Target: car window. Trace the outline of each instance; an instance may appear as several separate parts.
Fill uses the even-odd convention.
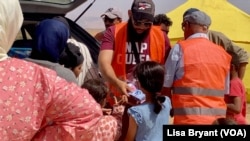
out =
[[[26,29],[21,30],[23,31],[20,30],[17,35],[16,40],[23,40],[32,39],[30,35],[27,31]]]
[[[67,4],[72,3],[76,0],[19,0],[22,1],[31,1],[44,2],[49,3],[62,4]]]
[[[8,53],[9,56],[19,58],[25,58],[29,56],[31,52],[32,48],[31,45],[32,47],[32,39],[29,33],[26,29],[22,27],[18,34],[17,35],[16,39]]]

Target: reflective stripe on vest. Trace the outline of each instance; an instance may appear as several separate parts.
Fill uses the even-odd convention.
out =
[[[224,100],[224,96],[225,84],[226,77],[229,72],[231,57],[223,48],[214,44],[207,39],[203,38],[192,38],[184,41],[180,41],[179,44],[182,50],[183,54],[183,66],[184,72],[183,76],[179,79],[175,80],[173,85],[174,91],[172,97],[172,103],[174,111],[174,124],[211,124],[215,120],[220,117],[225,117],[226,113],[226,104]]]
[[[173,89],[173,93],[176,94],[187,94],[185,95],[192,94],[206,96],[219,96],[224,97],[225,91],[223,90],[208,89],[204,88],[187,87],[186,87],[174,87]]]
[[[174,111],[174,115],[204,115],[213,116],[220,115],[224,115],[226,114],[226,110],[225,109],[211,108],[204,108],[196,107],[193,107],[189,108],[175,108]]]

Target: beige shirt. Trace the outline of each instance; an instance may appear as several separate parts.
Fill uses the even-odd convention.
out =
[[[208,34],[209,40],[213,42],[218,45],[222,46],[232,57],[232,61],[238,63],[244,63],[248,62],[249,57],[247,52],[242,48],[233,43],[231,40],[222,33],[220,32],[209,30]]]

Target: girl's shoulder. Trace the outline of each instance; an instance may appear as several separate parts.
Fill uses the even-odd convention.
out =
[[[148,115],[151,113],[151,108],[150,108],[152,104],[148,103],[144,103],[142,104],[130,107],[127,111],[128,114],[133,117],[137,124],[139,124],[143,123],[143,119],[145,118],[143,118],[145,114]]]
[[[141,114],[151,110],[150,106],[151,108],[152,106],[152,104],[150,103],[141,103],[143,104],[136,105],[129,108],[128,111],[129,114],[135,114],[135,113],[139,115],[143,115]]]
[[[165,101],[162,103],[171,104],[171,101],[169,97],[167,96],[163,96],[165,97]]]
[[[136,111],[141,110],[142,110],[150,106],[151,105],[153,104],[149,103],[145,103],[147,102],[140,104],[130,107],[129,109],[138,110]]]
[[[165,100],[162,104],[165,106],[163,107],[167,107],[171,108],[171,104],[172,106],[170,98],[168,96],[164,96],[165,98]]]

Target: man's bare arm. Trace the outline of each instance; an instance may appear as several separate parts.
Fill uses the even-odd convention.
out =
[[[242,80],[243,80],[246,68],[246,67],[248,63],[241,63],[239,64],[238,77]]]
[[[117,77],[113,68],[111,64],[112,62],[114,51],[112,50],[101,50],[99,54],[98,61],[99,68],[101,73],[105,80],[112,84],[114,86],[123,94],[127,95],[127,86],[126,82],[123,81],[118,78]]]

